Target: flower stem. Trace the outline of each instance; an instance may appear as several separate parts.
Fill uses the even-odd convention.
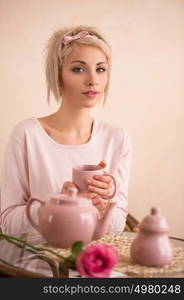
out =
[[[33,253],[45,251],[46,252],[48,252],[54,255],[62,261],[65,261],[65,257],[50,249],[42,247],[37,247],[30,244],[27,241],[14,236],[8,235],[1,233],[0,234],[0,239],[4,239],[20,247],[20,248],[24,248],[26,250],[31,251],[31,249],[34,250]]]

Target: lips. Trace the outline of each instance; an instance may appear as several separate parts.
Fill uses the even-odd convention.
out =
[[[98,94],[99,94],[99,92],[91,90],[90,90],[86,92],[83,92],[83,94],[87,95],[91,95],[92,96]]]

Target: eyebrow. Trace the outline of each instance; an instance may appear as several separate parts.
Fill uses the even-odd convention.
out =
[[[84,65],[88,64],[84,61],[79,60],[71,62],[71,64],[76,63],[80,63]],[[100,62],[95,65],[106,64],[107,64],[107,62]]]

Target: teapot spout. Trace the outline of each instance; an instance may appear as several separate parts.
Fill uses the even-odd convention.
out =
[[[95,232],[93,236],[93,239],[96,240],[102,238],[107,232],[110,224],[111,218],[112,213],[114,208],[116,204],[115,202],[111,202],[107,208],[104,214],[99,220],[96,227]]]

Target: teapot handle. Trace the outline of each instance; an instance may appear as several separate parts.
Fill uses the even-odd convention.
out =
[[[34,201],[40,202],[39,203],[43,206],[45,203],[45,201],[41,199],[37,198],[30,198],[28,202],[27,201],[26,210],[26,214],[28,219],[33,227],[36,228],[39,232],[39,227],[34,221],[32,218],[31,213],[31,206]]]
[[[111,199],[115,196],[117,188],[116,181],[115,179],[112,175],[105,173],[102,175],[109,176],[113,179],[114,183],[114,190],[112,195],[108,196],[102,196],[103,199]]]

